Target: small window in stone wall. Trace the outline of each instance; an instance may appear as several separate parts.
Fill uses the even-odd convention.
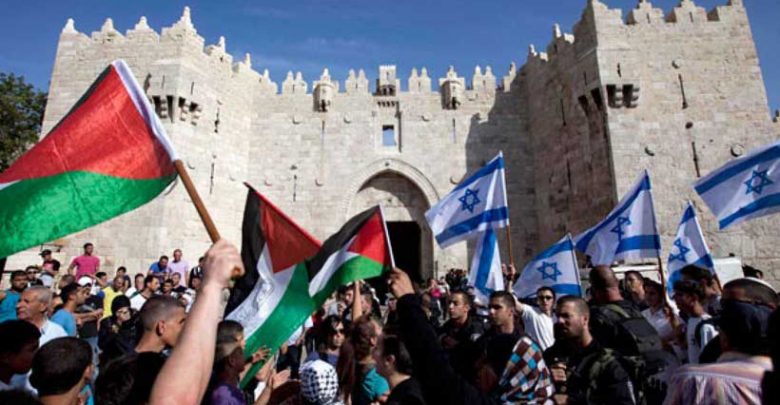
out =
[[[382,145],[385,147],[393,147],[397,146],[397,141],[394,126],[390,125],[383,125],[382,128]]]

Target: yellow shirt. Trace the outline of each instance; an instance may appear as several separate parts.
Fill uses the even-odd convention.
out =
[[[120,295],[124,295],[123,291],[116,291],[110,286],[102,289],[104,296],[104,300],[103,305],[104,313],[103,318],[106,318],[112,316],[111,304],[116,297]]]

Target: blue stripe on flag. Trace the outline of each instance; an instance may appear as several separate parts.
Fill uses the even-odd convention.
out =
[[[556,295],[572,295],[581,297],[582,295],[581,286],[577,284],[555,284],[550,287],[555,291]]]
[[[550,248],[534,258],[533,261],[537,261],[539,260],[548,258],[565,251],[570,251],[574,250],[574,246],[570,239],[555,245]]]
[[[685,211],[681,221],[681,224],[686,222],[694,218],[695,218],[695,213],[693,207],[689,204]]]
[[[704,268],[712,270],[714,269],[714,263],[710,254],[708,254],[691,264],[693,265],[702,268]]]
[[[468,178],[460,182],[453,190],[453,192],[461,189],[468,186],[480,178],[490,175],[495,171],[504,169],[504,162],[503,157],[498,157],[500,158],[495,159],[488,164],[484,166],[477,171]]]
[[[741,218],[755,213],[762,210],[780,206],[780,193],[776,193],[762,198],[742,207],[732,214],[719,221],[720,229],[723,229]]]
[[[577,249],[582,252],[586,251],[589,244],[592,239],[600,230],[609,225],[618,217],[624,213],[633,203],[642,191],[651,190],[649,175],[645,175],[639,188],[626,199],[621,209],[614,212],[601,222],[601,224],[589,231],[587,235],[576,244]]]
[[[476,230],[481,224],[505,220],[508,218],[508,211],[506,207],[501,207],[483,212],[479,215],[470,218],[452,226],[444,230],[435,237],[437,241],[440,245],[450,239],[469,232]]]
[[[485,233],[482,243],[482,249],[480,257],[480,261],[475,282],[475,286],[486,295],[488,295],[493,291],[485,287],[490,274],[494,253],[494,249],[496,245],[496,236],[492,229],[488,229]]]
[[[623,252],[634,250],[656,250],[660,249],[660,239],[658,235],[641,235],[637,236],[622,239],[619,244],[617,249],[616,254]]]
[[[764,151],[742,162],[736,164],[721,171],[702,183],[695,186],[697,193],[701,195],[736,175],[749,169],[754,166],[764,162],[780,158],[780,145],[773,145]]]

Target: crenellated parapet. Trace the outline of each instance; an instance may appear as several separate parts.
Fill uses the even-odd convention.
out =
[[[431,92],[431,80],[428,74],[426,67],[422,67],[421,71],[419,74],[416,68],[412,69],[410,76],[408,80],[408,89],[409,93],[415,93],[426,94]]]
[[[369,92],[369,83],[367,78],[363,69],[360,69],[357,75],[356,75],[354,70],[350,68],[347,79],[345,81],[345,92],[348,94],[358,94],[367,95]]]

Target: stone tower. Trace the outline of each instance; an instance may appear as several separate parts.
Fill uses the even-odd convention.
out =
[[[526,64],[518,69],[513,62],[504,76],[497,79],[490,67],[476,67],[469,81],[452,66],[434,89],[426,68],[414,69],[403,83],[395,66],[381,66],[373,93],[363,70],[352,70],[342,84],[326,71],[310,87],[300,73],[288,72],[280,87],[268,74],[254,70],[249,55],[234,63],[223,38],[208,47],[193,25],[188,7],[176,23],[157,34],[143,18],[123,35],[108,21],[90,36],[78,32],[70,19],[60,35],[44,125],[44,134],[56,124],[106,65],[118,57],[126,60],[143,85],[225,238],[239,243],[245,189],[241,182],[248,181],[318,238],[325,239],[349,217],[375,204],[383,204],[399,264],[423,279],[453,266],[467,267],[468,250],[465,245],[442,251],[433,241],[422,214],[466,175],[503,150],[506,159],[514,257],[519,266],[567,232],[578,233],[595,223],[610,210],[644,167],[650,169],[663,246],[669,246],[686,199],[694,200],[716,258],[734,254],[759,267],[779,264],[777,217],[759,219],[722,233],[689,184],[729,159],[776,139],[780,131],[770,118],[763,81],[744,5],[736,0],[708,12],[687,0],[666,14],[643,0],[627,16],[597,0],[590,0],[570,35],[555,26],[545,53],[530,47]],[[63,248],[59,256],[68,261],[85,241],[92,241],[108,266],[126,265],[131,273],[143,271],[159,256],[179,246],[193,263],[210,243],[184,191],[178,186],[143,208],[83,232],[52,243]],[[34,261],[32,251],[11,258],[11,268]]]

